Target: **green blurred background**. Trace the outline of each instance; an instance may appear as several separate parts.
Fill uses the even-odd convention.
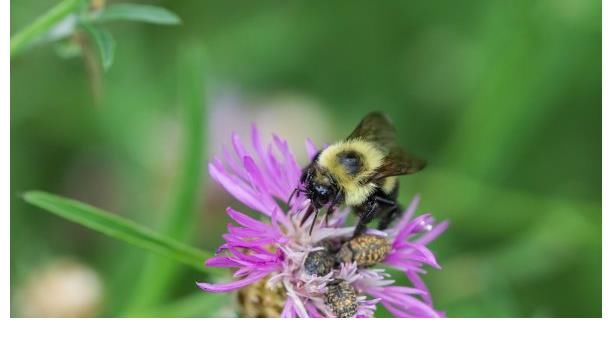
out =
[[[229,141],[232,129],[246,136],[251,121],[288,139],[305,165],[303,138],[310,135],[319,145],[345,136],[366,112],[385,110],[397,124],[402,144],[430,161],[426,171],[402,179],[402,201],[405,205],[416,192],[422,196],[421,210],[452,221],[450,229],[431,246],[444,269],[427,274],[436,307],[453,317],[601,317],[601,3],[581,0],[499,1],[481,0],[449,1],[416,1],[151,1],[139,2],[165,7],[182,17],[180,26],[160,26],[137,23],[110,23],[105,25],[118,42],[114,65],[98,79],[79,57],[64,58],[58,45],[40,45],[25,51],[11,61],[11,310],[13,316],[53,316],[53,304],[69,296],[45,299],[48,284],[61,284],[65,276],[75,275],[73,289],[91,295],[91,303],[75,316],[232,316],[227,296],[203,294],[193,284],[204,275],[63,220],[25,203],[19,195],[30,189],[40,189],[78,199],[153,227],[163,227],[165,219],[179,220],[185,227],[172,235],[210,251],[220,243],[227,219],[222,210],[233,202],[210,181],[204,169],[196,187],[196,218],[172,209],[187,131],[194,122],[203,125],[202,158],[207,160]],[[204,121],[185,120],[182,110],[181,74],[200,73],[206,82]],[[11,27],[12,35],[58,2],[53,1],[11,0]],[[205,71],[190,70],[180,55],[196,55],[203,50]],[[167,276],[157,285],[157,272]],[[41,311],[41,301],[51,312]]]

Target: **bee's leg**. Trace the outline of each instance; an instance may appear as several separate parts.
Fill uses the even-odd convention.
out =
[[[312,235],[312,232],[317,218],[319,213],[319,209],[315,209],[315,214],[309,230],[309,235]]]
[[[335,196],[333,200],[327,210],[327,212],[325,216],[325,223],[327,226],[329,222],[328,221],[330,214],[332,216],[336,209],[336,207],[341,201],[343,197],[342,193],[339,191]]]
[[[290,195],[288,199],[287,204],[289,206],[291,206],[291,202],[294,196],[297,192],[297,196],[299,197],[299,188],[295,188]]]
[[[366,225],[368,223],[364,223],[360,221],[357,225],[353,234],[353,238],[357,237],[362,234],[364,233],[367,228]]]
[[[389,224],[395,220],[401,213],[401,209],[399,205],[395,204],[394,206],[389,207],[384,215],[381,219],[378,225],[378,229],[380,230],[384,230],[388,228]]]
[[[290,206],[291,206],[291,202],[294,196],[297,197],[301,196],[300,195],[300,193],[306,193],[307,191],[303,189],[298,187],[299,188],[295,188],[292,193],[291,193],[287,202],[287,205]]]
[[[300,226],[302,226],[306,220],[313,212],[315,208],[314,207],[312,204],[309,204],[307,209],[305,213],[300,222]]]
[[[378,228],[380,230],[385,230],[391,222],[399,216],[401,210],[396,200],[390,197],[392,196],[383,196],[377,195],[379,196],[375,196],[375,200],[381,204],[381,205],[385,205],[384,213],[379,223]]]
[[[360,218],[353,235],[353,238],[358,236],[364,233],[367,228],[367,224],[376,216],[380,209],[379,202],[374,198],[370,198],[366,203],[363,210],[360,214]]]
[[[335,212],[335,206],[331,205],[333,206],[328,207],[328,208],[325,215],[325,225],[327,226],[329,223],[329,216]]]

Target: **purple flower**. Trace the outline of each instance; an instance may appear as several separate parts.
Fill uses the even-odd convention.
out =
[[[209,171],[214,180],[244,205],[259,214],[256,218],[230,208],[226,212],[232,220],[224,237],[225,243],[218,249],[216,257],[209,259],[205,264],[210,267],[229,268],[233,270],[234,281],[219,284],[197,283],[201,289],[211,292],[227,292],[265,283],[265,287],[274,290],[282,289],[285,300],[278,314],[282,317],[336,317],[326,300],[325,296],[332,282],[340,280],[346,282],[355,293],[356,309],[354,317],[372,317],[378,304],[386,307],[389,312],[398,317],[438,317],[444,314],[433,308],[432,298],[420,275],[425,273],[424,265],[440,268],[433,253],[427,248],[427,244],[440,235],[448,227],[448,222],[436,223],[430,214],[413,217],[418,203],[418,197],[414,198],[402,217],[387,230],[381,231],[370,229],[368,233],[386,237],[392,248],[380,266],[367,268],[359,267],[354,263],[342,264],[324,276],[311,275],[305,271],[304,263],[310,252],[326,249],[319,243],[332,240],[347,241],[354,231],[354,226],[345,226],[350,209],[346,208],[339,210],[330,217],[327,223],[322,219],[316,220],[313,233],[308,234],[309,226],[301,226],[301,221],[309,202],[303,195],[295,197],[291,207],[287,206],[286,202],[299,181],[301,170],[285,140],[274,135],[272,144],[262,144],[258,130],[253,125],[251,136],[252,150],[248,150],[236,134],[232,135],[232,152],[224,147],[221,158],[215,158],[209,165]],[[411,283],[411,287],[396,285],[382,266],[402,271]],[[306,140],[306,151],[311,159],[316,154],[317,148],[311,141]]]

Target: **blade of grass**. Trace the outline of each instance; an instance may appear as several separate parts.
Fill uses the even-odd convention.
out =
[[[32,23],[14,35],[10,42],[10,52],[11,58],[17,54],[35,40],[43,35],[57,23],[61,21],[66,16],[73,12],[83,0],[64,0],[38,18]]]
[[[182,152],[182,160],[179,165],[174,196],[170,199],[171,203],[167,218],[160,228],[160,232],[177,240],[187,241],[193,232],[194,218],[199,201],[202,184],[202,176],[205,170],[203,163],[205,157],[203,144],[205,139],[205,106],[203,100],[204,91],[202,54],[197,47],[185,46],[179,53],[179,85],[183,109],[182,121],[184,133]],[[140,280],[133,292],[131,301],[127,307],[127,315],[135,315],[163,301],[168,289],[178,273],[177,267],[170,261],[158,256],[151,256],[146,260]]]
[[[40,191],[31,191],[23,195],[24,200],[51,213],[91,229],[141,248],[166,256],[201,271],[217,276],[223,275],[223,272],[205,268],[202,263],[213,255],[212,254],[186,245],[151,230],[132,221],[94,207],[78,201]]]

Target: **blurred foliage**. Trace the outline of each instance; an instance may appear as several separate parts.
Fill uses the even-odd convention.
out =
[[[330,135],[314,135],[319,144],[345,136],[368,110],[385,110],[396,123],[403,144],[430,161],[426,171],[402,179],[402,202],[420,192],[423,203],[419,209],[452,221],[450,229],[432,246],[443,269],[426,275],[437,307],[453,317],[601,316],[601,3],[581,0],[501,1],[470,0],[425,2],[317,1],[136,1],[168,9],[182,19],[179,26],[163,26],[104,21],[104,27],[118,44],[112,67],[105,73],[92,72],[92,61],[77,53],[61,53],[65,40],[32,46],[11,59],[11,289],[14,296],[27,279],[45,264],[60,257],[76,257],[99,271],[105,287],[105,302],[101,316],[227,316],[227,297],[200,293],[194,284],[203,274],[183,266],[167,270],[164,298],[152,287],[144,293],[142,275],[152,276],[148,254],[65,221],[26,204],[20,197],[25,190],[40,189],[77,199],[156,228],[210,252],[220,243],[227,219],[223,212],[230,200],[205,178],[184,172],[204,171],[203,160],[229,140],[230,129],[241,130],[252,121],[274,126],[276,134],[289,137],[300,129],[315,133],[329,125]],[[185,57],[202,49],[206,50],[206,90],[200,89],[208,115],[190,116],[185,97]],[[280,97],[301,97],[323,108],[306,123],[292,123],[281,109],[271,110],[269,103]],[[22,0],[10,2],[12,36],[58,2]],[[221,103],[228,92],[246,105],[261,107],[233,117]],[[12,315],[19,316],[19,303],[12,301]],[[188,150],[200,152],[201,157],[187,159]],[[190,73],[204,78],[204,69],[195,68]],[[175,205],[177,198],[198,203]],[[168,229],[178,221],[184,229]],[[199,134],[205,142],[194,144]]]

